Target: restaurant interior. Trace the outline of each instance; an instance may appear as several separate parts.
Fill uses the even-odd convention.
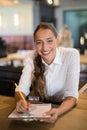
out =
[[[70,29],[71,33],[74,40],[74,48],[78,49],[78,50],[80,54],[80,77],[79,88],[81,88],[87,81],[87,8],[86,4],[87,2],[86,0],[80,1],[82,0],[53,0],[55,1],[47,0],[0,0],[0,37],[5,41],[6,47],[2,47],[2,54],[1,54],[0,55],[0,87],[0,94],[8,95],[13,96],[14,94],[14,87],[13,82],[17,82],[18,83],[23,67],[23,60],[26,55],[34,50],[33,37],[33,32],[36,27],[39,23],[39,22],[43,21],[53,23],[56,28],[58,32],[59,36],[61,31],[61,30],[66,24]],[[4,86],[4,90],[2,89]],[[1,52],[1,50],[0,49],[0,54]]]
[[[84,96],[80,96],[79,104],[74,111],[72,111],[59,120],[59,124],[51,127],[51,125],[49,126],[42,126],[40,123],[40,126],[35,124],[33,129],[32,124],[28,125],[28,124],[24,124],[12,122],[7,120],[5,120],[6,124],[6,127],[3,122],[5,116],[3,115],[4,111],[5,113],[5,114],[12,110],[8,105],[8,110],[5,112],[5,107],[0,108],[0,129],[8,130],[16,129],[16,127],[19,129],[20,124],[22,125],[21,130],[23,129],[27,130],[29,128],[28,127],[32,130],[37,128],[41,130],[45,128],[48,130],[49,129],[54,128],[51,130],[63,130],[67,129],[68,130],[73,130],[75,127],[75,130],[87,130],[87,122],[86,124],[87,118],[87,69],[87,0],[0,0],[0,103],[2,100],[2,96],[4,97],[3,100],[8,100],[9,104],[13,105],[14,96],[15,92],[15,87],[14,83],[16,82],[18,85],[24,64],[24,60],[27,54],[31,54],[34,49],[33,34],[34,30],[39,23],[42,22],[48,22],[53,24],[56,28],[59,35],[61,35],[61,31],[64,26],[68,26],[71,32],[72,37],[74,42],[73,48],[77,49],[79,51],[80,57],[80,66],[79,91],[86,83],[86,95]],[[4,42],[4,46],[2,48],[1,45],[2,40]],[[11,100],[6,97],[11,97],[12,99]],[[83,89],[78,93],[82,93]],[[63,127],[63,123],[65,124]],[[66,122],[71,122],[69,123]],[[2,129],[1,127],[2,124]]]

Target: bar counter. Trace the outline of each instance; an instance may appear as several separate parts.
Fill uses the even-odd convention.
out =
[[[84,92],[80,91],[80,95],[78,100],[78,104],[71,110],[68,112],[64,114],[53,124],[40,122],[38,121],[34,121],[28,122],[30,121],[16,120],[8,119],[8,115],[12,112],[15,107],[15,101],[14,97],[0,96],[0,130],[87,130],[87,92]],[[86,86],[87,88],[87,83]]]

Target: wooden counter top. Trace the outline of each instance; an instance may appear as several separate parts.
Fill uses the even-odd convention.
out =
[[[80,63],[83,64],[87,64],[87,55],[80,55]]]
[[[0,130],[20,130],[18,129],[25,130],[87,130],[87,93],[82,93],[84,92],[80,93],[79,99],[78,100],[78,104],[70,111],[63,115],[57,120],[55,124],[41,123],[43,122],[34,121],[30,122],[22,121],[12,120],[7,118],[10,113],[15,107],[15,102],[14,98],[10,97],[0,96]]]
[[[23,60],[24,58],[24,56],[22,56],[16,53],[11,53],[13,54],[8,54],[8,56],[6,57],[0,58],[0,62],[7,62],[11,60]]]

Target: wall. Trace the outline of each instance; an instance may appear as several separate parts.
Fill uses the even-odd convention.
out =
[[[34,31],[35,29],[40,22],[40,7],[38,2],[35,2],[34,4],[34,8],[33,12],[34,11],[33,15],[34,15],[33,19]]]
[[[2,36],[4,40],[6,40],[7,45],[8,53],[12,53],[15,52],[20,49],[33,49],[33,37],[32,33],[33,34],[35,19],[34,15],[34,11],[36,11],[34,4],[35,3],[31,0],[27,3],[29,4],[22,4],[14,6],[0,6],[0,14],[2,17],[2,26],[0,26],[0,36]],[[17,13],[19,14],[19,26],[14,26],[14,14]]]
[[[24,4],[26,5],[14,6],[0,6],[0,13],[2,16],[2,27],[0,27],[0,35],[17,35],[15,34],[20,35],[28,35],[26,34],[31,35],[33,32],[33,27],[34,29],[33,24],[33,2],[30,2],[28,5]],[[18,27],[15,27],[13,22],[13,18],[15,13],[18,13],[19,15],[19,19],[20,21],[19,20],[20,23]]]
[[[68,25],[69,29],[70,28],[73,40],[74,40],[74,47],[79,49],[81,54],[84,54],[85,50],[86,48],[87,50],[86,44],[87,44],[85,41],[83,46],[82,44],[81,46],[80,38],[82,37],[82,33],[80,27],[81,29],[81,26],[85,24],[84,28],[82,28],[82,29],[84,32],[83,36],[86,32],[87,33],[86,29],[87,31],[87,1],[85,0],[60,0],[60,4],[59,8],[56,8],[55,11],[56,23],[57,29],[61,35],[61,31],[64,25]],[[85,40],[85,37],[84,38]]]
[[[63,25],[63,19],[64,21],[63,16],[63,12],[66,10],[80,10],[78,9],[82,10],[80,9],[84,10],[82,9],[87,9],[87,0],[60,0],[60,6],[57,8],[55,8],[55,14],[56,22],[57,30],[61,30],[61,29]]]

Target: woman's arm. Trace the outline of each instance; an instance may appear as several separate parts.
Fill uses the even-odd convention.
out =
[[[40,119],[40,121],[49,122],[50,123],[54,123],[58,118],[60,116],[71,109],[71,108],[75,106],[76,102],[76,99],[73,97],[66,97],[66,98],[61,104],[61,105],[56,108],[53,108],[48,112],[45,114],[48,115],[52,116],[48,119]]]
[[[76,102],[76,99],[73,97],[66,97],[65,99],[59,107],[57,108],[58,112],[58,116],[59,116],[70,110],[71,108],[75,106]]]

